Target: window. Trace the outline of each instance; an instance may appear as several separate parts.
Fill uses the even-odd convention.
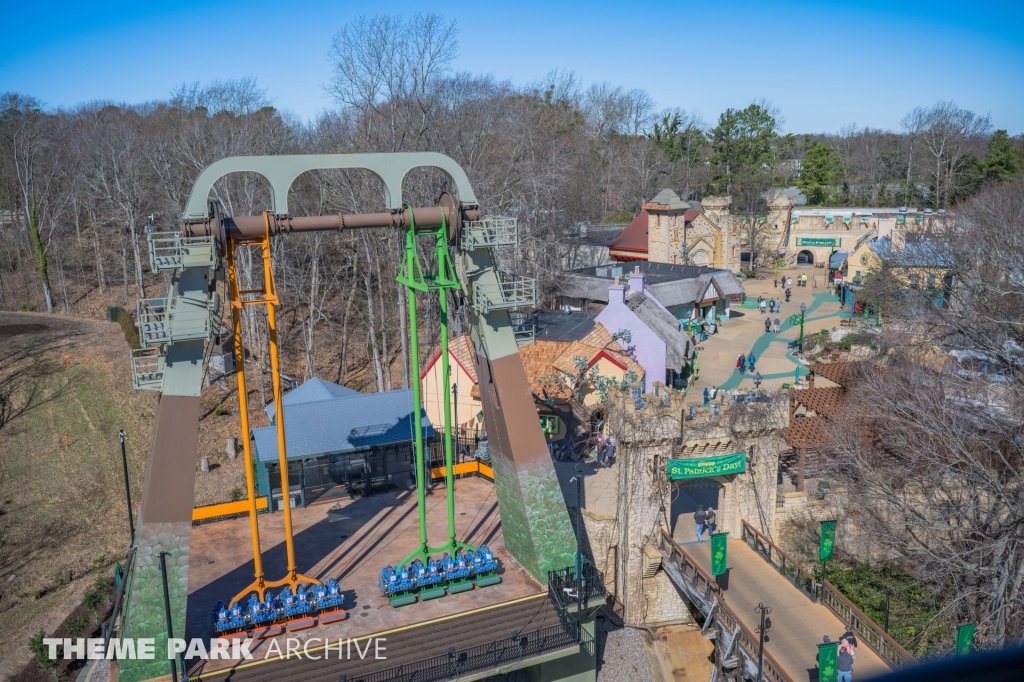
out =
[[[931,289],[935,288],[936,282],[936,275],[932,274],[927,274],[927,288]]]
[[[546,435],[554,435],[558,433],[559,429],[559,419],[556,415],[540,414],[539,419],[542,431]]]
[[[918,288],[920,284],[920,276],[917,272],[910,275],[910,286],[913,288]]]

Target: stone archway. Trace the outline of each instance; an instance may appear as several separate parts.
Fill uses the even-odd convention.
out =
[[[797,255],[797,265],[814,265],[814,254],[809,250],[805,250],[800,251]]]
[[[693,253],[691,260],[694,265],[699,266],[707,266],[709,263],[709,256],[705,250],[701,249]]]
[[[677,542],[691,542],[697,540],[694,516],[695,510],[705,510],[710,507],[716,511],[718,525],[721,526],[722,520],[721,508],[724,498],[724,487],[715,477],[675,481],[671,493],[670,516],[670,531]],[[709,535],[705,533],[703,537],[705,541],[709,540]]]

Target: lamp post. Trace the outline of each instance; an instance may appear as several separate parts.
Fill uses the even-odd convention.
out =
[[[804,324],[806,307],[805,303],[801,302],[800,307],[801,314],[800,319],[800,328],[799,345],[799,349],[801,353],[803,352],[804,340]]]
[[[126,454],[126,446],[127,436],[124,430],[120,429],[118,433],[120,443],[122,459],[124,481],[125,485],[128,518],[130,533],[130,545],[134,543],[134,525],[130,492],[128,469]]]
[[[166,558],[169,553],[165,551],[158,553],[162,581],[167,637],[168,657],[171,669],[171,682],[177,682],[178,678],[175,663],[177,656],[170,656],[171,639],[173,638],[172,623],[172,618],[169,597],[169,592],[167,578]],[[185,672],[184,666],[182,663],[182,672]]]
[[[578,639],[582,641],[582,614],[583,584],[582,575],[583,561],[581,549],[580,539],[582,531],[581,526],[582,488],[582,472],[579,462],[575,464],[576,474],[570,482],[576,482],[576,563],[575,569],[576,577],[577,619]]]
[[[890,598],[893,594],[893,589],[885,585],[882,589],[884,596],[884,631],[888,635],[890,610]]]
[[[761,682],[762,678],[764,649],[764,645],[767,631],[771,628],[771,621],[768,615],[771,611],[771,608],[759,603],[759,605],[754,609],[760,611],[760,625],[758,629],[759,635],[759,647],[757,677],[757,682]]]

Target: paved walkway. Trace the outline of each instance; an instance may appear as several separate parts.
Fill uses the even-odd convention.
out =
[[[735,368],[736,357],[741,352],[748,356],[753,350],[756,360],[756,370],[762,374],[762,388],[768,390],[779,389],[784,382],[793,383],[799,368],[801,378],[807,375],[805,365],[795,358],[787,344],[799,337],[799,325],[790,325],[789,318],[795,314],[799,316],[799,304],[806,304],[804,331],[806,340],[822,329],[830,329],[839,325],[840,315],[839,302],[832,289],[815,289],[810,286],[793,288],[791,302],[785,303],[784,289],[774,287],[771,279],[750,279],[742,281],[748,298],[744,304],[731,306],[731,319],[719,327],[719,333],[699,345],[704,349],[698,353],[698,378],[689,393],[695,397],[701,394],[705,386],[728,390],[736,388],[753,389],[752,371],[742,375]],[[760,315],[756,305],[758,296],[779,298],[783,301],[781,313]],[[796,268],[779,272],[780,279],[783,275],[796,277],[805,272],[810,279],[821,271],[811,268]],[[780,334],[764,333],[764,319],[777,317],[781,320]]]
[[[729,540],[727,553],[728,589],[723,592],[723,601],[751,632],[755,632],[759,622],[758,604],[762,602],[771,609],[772,624],[765,648],[793,681],[817,680],[816,660],[818,644],[827,633],[834,642],[845,632],[844,624],[825,606],[812,601],[741,540]],[[864,643],[860,643],[854,665],[854,679],[859,681],[892,672],[891,668]],[[685,544],[680,546],[689,558],[710,574],[710,542]]]

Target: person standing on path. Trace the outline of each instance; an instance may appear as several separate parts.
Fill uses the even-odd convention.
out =
[[[707,527],[709,535],[713,535],[715,531],[716,520],[716,516],[714,511],[712,507],[708,507],[705,516],[705,526]]]
[[[765,333],[769,333],[770,332],[771,322],[770,318],[766,318],[765,321]]]
[[[703,391],[703,404],[706,405],[709,403],[710,395],[710,391],[708,387],[705,387]]]
[[[755,364],[756,358],[752,350],[748,357],[748,365],[751,372],[755,371]]]
[[[781,313],[781,309],[782,303],[781,299],[776,299],[775,304],[776,313]]]
[[[777,316],[773,321],[774,333],[778,334],[780,330],[780,320]]]
[[[760,385],[762,381],[762,377],[760,373],[756,372],[753,377],[754,385],[755,385],[755,389],[759,389]]]
[[[737,362],[737,367],[741,375],[745,374],[746,368],[746,358],[743,354],[739,354]]]
[[[694,514],[695,530],[698,542],[703,542],[703,535],[706,524],[706,515],[699,507]]]
[[[801,275],[801,286],[806,288],[807,282],[807,277],[806,273]]]
[[[838,649],[837,664],[838,673],[837,682],[852,682],[852,668],[855,657],[853,648],[846,639],[841,639]]]
[[[758,306],[760,314],[764,315],[765,314],[766,304],[766,300],[760,297],[759,298]]]

